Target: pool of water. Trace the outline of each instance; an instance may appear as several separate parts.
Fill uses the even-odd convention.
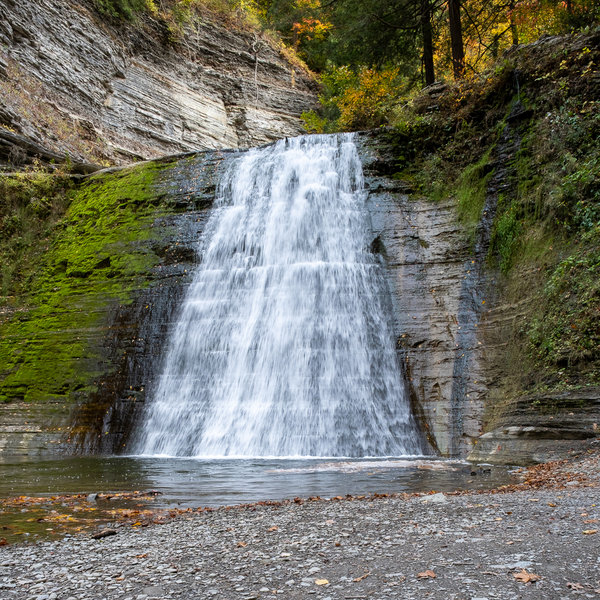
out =
[[[496,466],[475,466],[468,463],[425,458],[369,459],[226,459],[193,459],[142,457],[74,457],[49,460],[17,460],[0,463],[0,498],[19,496],[45,496],[67,494],[155,490],[161,493],[153,505],[157,507],[176,506],[185,507],[216,506],[313,496],[329,497],[350,494],[444,491],[490,488],[518,481],[508,468]]]

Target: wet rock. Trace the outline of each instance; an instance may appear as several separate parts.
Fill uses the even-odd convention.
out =
[[[92,534],[91,538],[96,540],[101,539],[112,536],[117,535],[117,531],[114,529],[105,529],[101,531],[94,534]]]
[[[444,504],[448,502],[448,500],[444,494],[442,493],[437,493],[425,497],[423,500],[423,503]]]

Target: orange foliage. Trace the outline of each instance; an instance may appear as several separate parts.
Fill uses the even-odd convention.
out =
[[[371,128],[383,125],[386,121],[394,105],[397,94],[397,83],[400,71],[396,68],[387,68],[380,71],[369,68],[363,68],[358,74],[356,83],[348,87],[339,98],[337,103],[340,110],[339,126],[343,130],[355,130],[363,128]]]

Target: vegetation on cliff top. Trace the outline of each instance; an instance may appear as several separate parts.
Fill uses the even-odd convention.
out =
[[[517,316],[502,338],[507,342],[499,359],[510,380],[498,382],[493,394],[504,399],[524,394],[548,393],[598,384],[600,380],[600,112],[598,78],[600,71],[600,32],[562,37],[548,37],[528,47],[517,47],[481,76],[450,86],[437,86],[422,93],[404,107],[401,118],[387,135],[397,149],[397,177],[410,180],[418,191],[433,200],[455,197],[460,217],[468,231],[478,223],[485,194],[497,194],[497,207],[486,264],[492,272],[498,271],[502,302],[519,306]],[[508,127],[517,133],[518,149],[505,154],[502,140]],[[501,189],[489,190],[489,177],[500,169],[504,172]]]

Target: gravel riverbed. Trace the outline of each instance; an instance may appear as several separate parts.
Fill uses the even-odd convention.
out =
[[[0,547],[0,599],[5,600],[76,600],[223,599],[242,600],[276,598],[349,600],[398,598],[417,599],[444,599],[593,598],[600,598],[600,492],[596,471],[583,483],[575,479],[556,486],[518,489],[502,493],[444,494],[333,500],[300,500],[272,506],[260,504],[183,514],[165,524],[146,527],[116,526],[116,535],[94,540],[88,534],[74,535],[50,542]]]

